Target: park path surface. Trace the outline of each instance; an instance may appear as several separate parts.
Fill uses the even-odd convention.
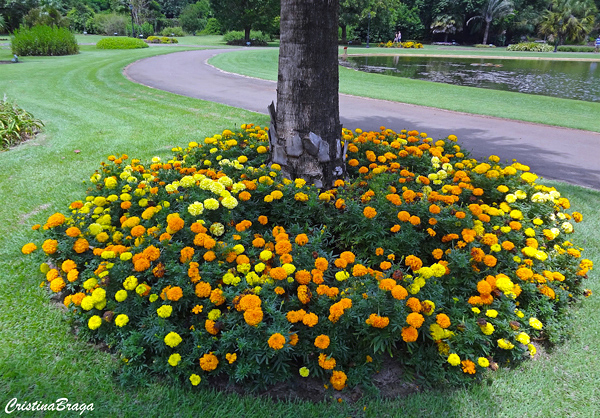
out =
[[[544,178],[558,180],[600,190],[600,133],[544,125],[462,113],[401,103],[340,94],[340,119],[344,127],[349,129],[378,130],[381,125],[396,131],[403,129],[417,130],[437,139],[454,134],[464,150],[471,152],[472,157],[482,160],[491,155],[497,155],[503,160],[516,160],[531,167],[531,171]],[[276,102],[276,82],[257,79],[224,72],[208,64],[207,60],[217,54],[231,52],[233,49],[210,49],[180,52],[142,59],[128,66],[124,72],[130,80],[154,88],[178,94],[267,114],[267,107],[272,101]]]

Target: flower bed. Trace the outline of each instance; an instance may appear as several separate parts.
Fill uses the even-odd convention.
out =
[[[454,136],[437,141],[415,131],[342,132],[348,144],[348,180],[338,180],[333,190],[318,190],[302,181],[282,179],[277,165],[266,166],[268,151],[267,130],[244,124],[240,133],[228,131],[175,150],[171,160],[164,162],[157,157],[149,163],[112,155],[94,175],[86,198],[70,203],[68,216],[56,212],[44,225],[36,225],[45,239],[41,247],[51,261],[40,266],[49,288],[60,295],[84,337],[105,342],[121,355],[124,376],[139,376],[149,373],[185,379],[192,385],[207,384],[217,375],[227,375],[234,382],[263,386],[307,375],[324,379],[336,390],[361,384],[367,385],[387,354],[426,382],[473,382],[486,370],[517,363],[536,354],[532,339],[557,340],[565,336],[572,302],[589,293],[582,285],[593,262],[581,258],[581,250],[569,240],[581,213],[566,213],[570,203],[555,190],[535,183],[536,178],[524,164],[500,165],[498,156],[481,163],[464,156]],[[26,254],[37,250],[33,242],[21,249]]]
[[[411,41],[401,42],[397,42],[389,41],[387,42],[382,42],[378,43],[377,47],[392,48],[414,48],[416,49],[423,48],[423,44],[418,42]]]

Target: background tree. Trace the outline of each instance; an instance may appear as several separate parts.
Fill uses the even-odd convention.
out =
[[[22,22],[25,15],[32,9],[39,6],[39,0],[0,0],[0,15],[4,16],[6,30],[11,32],[18,28]]]
[[[555,45],[554,52],[556,52],[559,45],[564,44],[566,39],[576,42],[582,41],[594,28],[595,16],[598,10],[593,2],[589,0],[553,0],[551,4],[551,9],[546,11],[543,16],[540,26],[540,33],[547,35],[552,35],[555,39]]]
[[[53,7],[49,6],[43,6],[45,7],[33,8],[23,17],[24,23],[27,27],[31,27],[39,25],[51,26],[64,27],[68,26],[68,20],[62,17],[58,10]]]
[[[0,33],[4,33],[5,29],[5,21],[4,16],[0,15]]]
[[[495,19],[501,18],[513,13],[513,4],[511,0],[489,0],[485,6],[482,9],[480,14],[471,18],[467,22],[467,26],[472,21],[479,19],[482,19],[485,23],[483,39],[482,43],[487,44],[488,35],[491,23]]]
[[[207,23],[207,19],[209,18],[211,13],[210,4],[208,0],[203,0],[195,3],[187,5],[182,11],[179,17],[179,22],[183,29],[185,31],[189,33],[196,33],[202,31],[205,27]]]
[[[69,10],[66,15],[68,19],[70,29],[76,32],[82,32],[86,31],[91,33],[90,28],[92,20],[93,22],[94,11],[91,6],[87,5],[83,3],[76,3],[74,7]]]
[[[283,174],[289,178],[302,178],[319,188],[332,186],[336,178],[343,177],[345,171],[341,146],[341,126],[339,121],[338,68],[338,21],[339,5],[337,0],[281,0],[281,35],[277,90],[277,108],[272,104],[269,108],[271,115],[271,127],[269,131],[271,147],[271,162],[281,165]]]
[[[268,29],[279,12],[280,3],[279,0],[210,0],[211,7],[215,16],[225,30],[242,30],[245,34],[245,42],[250,42],[250,30],[259,30]]]
[[[462,30],[462,23],[454,16],[444,14],[436,17],[430,27],[433,34],[438,34],[440,33],[444,34],[444,42],[448,42],[448,34],[454,34],[458,31]]]
[[[342,43],[347,43],[347,30],[348,26],[353,26],[357,25],[364,10],[368,7],[370,0],[339,0],[339,25],[341,29],[341,39]]]

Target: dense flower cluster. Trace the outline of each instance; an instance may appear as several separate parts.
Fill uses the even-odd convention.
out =
[[[106,341],[121,353],[125,369],[175,375],[195,385],[210,382],[210,377],[224,372],[234,381],[272,384],[298,373],[325,379],[337,390],[365,382],[381,366],[385,353],[430,381],[468,381],[490,367],[519,361],[535,354],[531,339],[560,337],[571,302],[585,294],[582,283],[593,265],[569,239],[582,214],[567,211],[570,203],[555,190],[535,183],[536,177],[523,164],[500,165],[498,156],[481,163],[465,156],[453,135],[438,142],[417,131],[342,132],[348,151],[348,177],[329,190],[319,190],[303,181],[282,178],[279,165],[268,165],[267,130],[244,124],[240,132],[227,131],[175,151],[172,159],[164,161],[157,157],[147,164],[127,156],[111,156],[93,176],[87,198],[70,203],[68,215],[53,214],[44,225],[36,225],[46,238],[41,245],[25,244],[22,253],[44,252],[51,261],[41,265],[49,289],[64,296],[64,303],[89,337]]]
[[[405,42],[394,42],[390,40],[390,41],[385,42],[381,42],[377,44],[378,47],[391,48],[414,48],[416,49],[423,48],[423,44],[418,42],[409,41]]]

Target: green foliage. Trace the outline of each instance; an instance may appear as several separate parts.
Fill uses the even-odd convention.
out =
[[[151,23],[147,22],[144,22],[139,29],[139,30],[138,34],[142,34],[143,38],[148,38],[154,34],[154,29]]]
[[[262,387],[294,378],[299,373],[330,381],[335,388],[370,384],[370,379],[387,355],[425,383],[471,383],[484,376],[488,367],[515,365],[535,354],[532,338],[560,341],[568,328],[571,306],[586,293],[582,286],[592,265],[572,242],[573,222],[581,221],[579,212],[567,213],[570,204],[557,190],[534,183],[537,177],[521,164],[500,165],[496,156],[481,164],[463,154],[454,136],[437,141],[415,131],[342,132],[348,148],[348,179],[338,181],[333,190],[321,191],[303,181],[282,179],[277,165],[266,166],[269,145],[266,129],[242,124],[240,132],[225,131],[185,148],[176,148],[166,163],[157,157],[148,162],[112,156],[92,175],[87,197],[70,204],[68,217],[56,212],[39,228],[44,238],[42,249],[51,261],[40,266],[52,291],[59,294],[84,338],[105,342],[119,352],[125,379],[147,379],[147,375],[167,376],[194,385],[208,385],[216,375],[226,375],[231,381]],[[36,250],[32,242],[21,249],[25,255]]]
[[[207,35],[219,35],[223,33],[220,24],[216,18],[209,18],[207,21],[205,28],[202,30],[202,34]]]
[[[96,43],[96,48],[101,49],[128,49],[147,48],[148,44],[141,39],[126,37],[112,37],[108,38],[104,38]]]
[[[553,0],[549,9],[544,12],[539,28],[540,33],[552,37],[555,41],[556,45],[562,45],[568,39],[575,43],[581,41],[594,29],[595,15],[598,11],[596,6],[592,0]]]
[[[560,45],[562,46],[558,46],[557,50],[560,52],[593,52],[595,51],[595,47],[583,46],[570,46]]]
[[[479,48],[495,48],[496,46],[492,44],[475,44],[474,47]]]
[[[177,26],[175,27],[167,27],[161,30],[160,34],[163,36],[170,36],[181,37],[185,36],[185,33],[181,26]]]
[[[90,6],[77,2],[72,9],[68,11],[67,16],[66,16],[69,21],[69,25],[72,30],[76,32],[83,33],[84,31],[89,33],[93,33],[93,24],[94,10]]]
[[[93,32],[90,29],[90,33],[93,33],[111,36],[115,34],[122,35],[126,35],[126,27],[129,21],[129,19],[124,15],[113,13],[99,13],[94,16],[92,24],[93,28]]]
[[[507,51],[523,51],[544,52],[549,52],[553,51],[553,46],[544,43],[534,42],[522,42],[524,43],[512,44],[507,46]]]
[[[153,43],[171,44],[175,44],[179,41],[175,38],[167,37],[149,36],[147,39],[148,42]]]
[[[30,28],[34,26],[51,26],[66,27],[68,24],[68,20],[63,18],[59,12],[55,8],[51,7],[46,7],[42,8],[35,8],[30,10],[28,14],[24,18],[24,25]]]
[[[235,45],[246,46],[245,35],[243,32],[237,31],[230,31],[223,35],[223,40],[229,45]],[[250,31],[250,37],[249,41],[251,46],[267,46],[270,40],[269,36],[259,31]]]
[[[251,29],[269,33],[273,27],[274,19],[279,15],[280,9],[280,0],[249,0],[242,2],[238,0],[210,0],[211,7],[215,16],[218,20],[225,31],[235,31],[240,30],[245,31]]]
[[[11,47],[13,54],[21,56],[47,56],[70,55],[79,54],[79,47],[73,33],[65,28],[42,26],[35,26],[31,28],[22,27],[21,29],[15,30],[14,35],[11,40]]]
[[[37,119],[30,113],[17,106],[16,103],[10,103],[5,95],[0,102],[0,148],[5,150],[29,139],[39,132],[44,125],[41,121]]]
[[[210,5],[208,0],[203,0],[186,6],[182,11],[179,17],[179,21],[184,31],[191,33],[200,33],[206,26],[208,18],[210,14]]]

